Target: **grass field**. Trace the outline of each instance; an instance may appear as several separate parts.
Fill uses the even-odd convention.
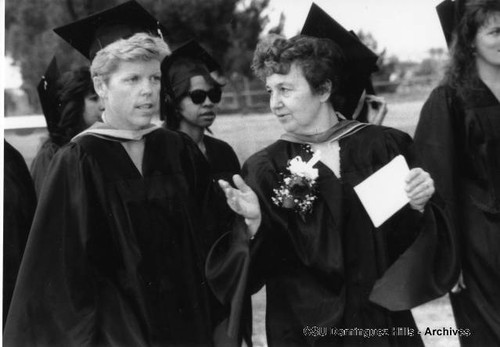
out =
[[[226,141],[232,145],[242,163],[253,153],[278,139],[282,132],[281,127],[272,114],[220,115],[212,127],[213,135]],[[420,110],[429,90],[425,90],[401,95],[387,95],[389,111],[383,124],[400,129],[413,135]],[[423,331],[428,327],[433,328],[446,328],[455,327],[448,298],[444,297],[416,308],[412,311],[418,324],[419,329]],[[34,156],[42,138],[46,135],[44,130],[26,131],[19,130],[5,132],[6,139],[23,154],[29,166]],[[266,346],[264,325],[265,311],[265,294],[263,290],[253,296],[254,316],[254,338],[255,346]],[[426,346],[449,347],[458,346],[458,340],[454,337],[423,336]]]

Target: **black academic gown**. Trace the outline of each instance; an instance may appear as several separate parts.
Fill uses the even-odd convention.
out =
[[[437,189],[446,201],[449,213],[460,238],[462,269],[466,289],[450,295],[457,325],[461,329],[469,329],[471,336],[461,336],[462,345],[487,346],[500,346],[500,254],[498,250],[500,241],[500,103],[485,84],[481,83],[467,100],[459,99],[450,87],[440,86],[433,91],[424,105],[415,134],[415,141],[424,161],[424,166],[435,179]]]
[[[263,217],[262,223],[253,241],[248,241],[242,228],[222,237],[212,249],[207,265],[207,273],[211,286],[221,299],[232,303],[236,312],[240,298],[266,285],[267,300],[266,321],[267,340],[270,346],[373,345],[422,345],[409,309],[443,294],[450,288],[457,276],[456,257],[453,253],[452,240],[440,205],[434,201],[429,202],[423,214],[405,207],[376,230],[352,188],[399,154],[403,154],[412,167],[415,162],[410,136],[399,131],[379,126],[369,126],[340,140],[341,179],[320,161],[316,166],[319,170],[318,185],[318,200],[314,202],[313,211],[303,219],[294,211],[278,207],[272,203],[273,189],[278,187],[279,173],[284,172],[288,161],[298,155],[307,161],[311,156],[305,145],[280,140],[249,158],[242,169],[245,180],[258,195]],[[405,332],[397,331],[396,327],[409,327]]]
[[[235,174],[240,172],[241,167],[237,156],[232,147],[227,143],[219,139],[206,135],[205,135],[203,139],[206,149],[206,155],[211,167],[212,176],[214,180],[223,179],[227,181],[232,181],[232,176]]]
[[[231,183],[233,175],[240,174],[241,168],[237,155],[231,146],[224,141],[207,135],[203,138],[206,150],[206,157],[209,163],[213,190],[209,195],[210,199],[207,203],[205,210],[212,215],[205,217],[205,228],[214,230],[211,234],[220,234],[220,230],[226,230],[233,227],[234,218],[234,214],[228,207],[224,193],[219,187],[217,182],[220,178]],[[251,297],[247,296],[243,309],[241,324],[237,333],[227,336],[228,324],[228,314],[229,308],[223,306],[222,312],[223,322],[218,325],[218,343],[228,346],[236,341],[239,346],[243,338],[247,346],[252,346],[252,308]],[[212,221],[212,227],[210,225],[208,221]]]
[[[56,144],[50,139],[47,139],[42,145],[38,151],[30,166],[30,170],[34,185],[37,196],[39,195],[42,187],[43,182],[47,174],[48,168],[52,159],[57,151],[59,150],[60,146]]]
[[[36,196],[32,181],[25,161],[21,154],[12,146],[8,142],[4,141],[4,200],[3,223],[3,324],[4,326],[10,304],[18,272],[28,237],[36,206]]]
[[[89,135],[81,136],[61,149],[54,158],[42,190],[39,203],[20,272],[4,334],[4,346],[172,346],[211,345],[213,328],[208,290],[203,272],[205,255],[204,244],[209,244],[200,228],[200,202],[206,189],[208,171],[196,146],[178,134],[161,128],[146,135],[142,176],[120,143]]]

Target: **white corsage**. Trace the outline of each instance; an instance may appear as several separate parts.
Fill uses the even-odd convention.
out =
[[[316,151],[308,162],[304,162],[300,156],[291,159],[287,168],[288,174],[282,174],[282,179],[278,189],[273,189],[274,193],[272,200],[275,205],[288,209],[293,209],[303,217],[312,211],[313,203],[317,199],[316,190],[316,180],[318,176],[318,170],[313,167],[320,159],[320,151]]]

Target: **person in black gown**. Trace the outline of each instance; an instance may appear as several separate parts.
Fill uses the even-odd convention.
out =
[[[6,141],[4,141],[4,200],[3,223],[3,325],[4,327],[19,269],[26,244],[37,202],[32,179],[30,175],[25,161],[22,155],[11,145]]]
[[[430,199],[434,192],[433,182],[428,173],[415,166],[417,161],[411,138],[399,130],[344,119],[335,111],[333,104],[343,68],[343,53],[331,39],[298,35],[290,39],[274,36],[265,38],[256,48],[253,67],[258,76],[264,79],[270,96],[270,107],[285,131],[281,139],[253,155],[243,164],[242,177],[234,176],[235,189],[225,181],[220,181],[232,209],[246,218],[247,233],[231,232],[220,238],[212,249],[207,262],[207,276],[214,291],[221,300],[231,300],[236,307],[243,297],[266,285],[266,333],[269,346],[396,345],[423,345],[409,309],[446,293],[458,276],[452,236],[439,199]],[[410,202],[378,228],[374,227],[353,188],[401,153],[412,168],[406,179],[406,191]],[[291,160],[311,161],[316,155],[320,155],[315,178],[311,172],[302,176],[313,178],[316,183],[315,189],[303,180],[286,180]],[[278,193],[290,192],[290,200]]]
[[[216,118],[217,107],[221,99],[223,85],[210,74],[221,69],[219,65],[196,41],[190,41],[175,50],[162,64],[162,75],[166,96],[165,112],[166,119],[165,126],[170,129],[180,131],[189,135],[196,143],[211,165],[212,176],[216,180],[221,178],[227,180],[235,174],[240,172],[240,166],[238,158],[232,147],[227,143],[221,140],[205,134]]]
[[[103,109],[99,98],[95,92],[88,68],[82,67],[68,71],[59,76],[57,70],[55,57],[41,81],[38,89],[39,95],[46,120],[49,137],[42,145],[38,151],[30,167],[37,195],[39,195],[50,163],[56,152],[76,135],[90,126],[99,119]]]
[[[240,174],[240,164],[236,153],[228,143],[206,134],[216,117],[217,107],[221,99],[223,83],[221,75],[215,72],[220,72],[221,68],[211,55],[195,41],[191,40],[174,50],[162,63],[162,85],[165,97],[162,114],[166,119],[163,126],[169,129],[187,134],[196,144],[210,165],[210,178],[214,183],[221,179],[228,180],[235,174]],[[222,221],[232,220],[232,212],[227,206],[223,192],[214,184],[215,191],[208,195],[212,198],[205,203],[210,205],[209,212],[211,216],[205,220],[214,222],[205,226],[209,233],[216,233]],[[245,338],[247,345],[251,345],[252,328],[251,309],[251,301],[248,297],[244,307],[244,316],[241,329],[239,334],[233,334],[238,338]],[[227,324],[226,320],[220,324],[222,330]]]
[[[62,31],[71,31],[76,26],[86,26],[85,40],[98,29],[102,33],[110,33],[120,22],[126,30],[136,23],[136,34],[124,39],[115,36],[109,44],[97,35],[99,47],[92,57],[91,71],[96,91],[105,105],[102,122],[98,122],[74,138],[55,155],[46,178],[22,263],[4,333],[4,345],[15,346],[209,346],[214,345],[212,303],[203,271],[209,235],[205,234],[201,210],[209,182],[209,169],[201,153],[193,142],[184,136],[151,123],[152,118],[159,115],[159,100],[161,80],[161,61],[169,52],[167,44],[155,35],[156,21],[137,22],[142,8],[135,2],[130,2],[71,24]],[[83,51],[90,52],[88,42]]]
[[[470,330],[470,336],[460,336],[460,343],[465,346],[500,346],[500,255],[497,248],[500,243],[500,42],[500,2],[493,0],[472,1],[445,1],[437,7],[444,33],[451,48],[451,58],[443,82],[433,90],[422,108],[415,135],[415,142],[423,159],[424,166],[434,177],[437,188],[447,203],[447,211],[460,239],[461,269],[461,279],[450,295],[457,328]]]

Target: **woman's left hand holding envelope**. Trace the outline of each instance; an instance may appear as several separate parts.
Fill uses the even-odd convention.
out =
[[[425,206],[435,192],[434,182],[429,173],[420,168],[413,168],[409,173],[405,180],[406,184],[405,186],[405,190],[409,199],[410,199],[409,203],[412,208],[421,212],[425,211],[424,210]]]

